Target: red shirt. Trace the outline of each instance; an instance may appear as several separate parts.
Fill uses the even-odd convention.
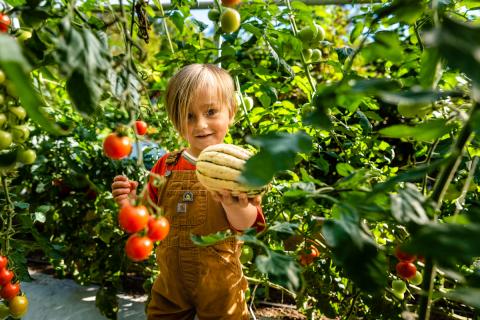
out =
[[[182,155],[174,165],[169,165],[168,170],[172,171],[191,170],[195,170],[196,166],[190,162]],[[159,175],[164,176],[167,169],[166,159],[169,155],[168,153],[158,160],[151,170],[152,173]],[[265,219],[261,207],[257,205],[257,216],[256,220],[253,225],[257,230],[257,232],[262,232],[265,228]],[[148,183],[148,192],[153,202],[155,203],[157,202],[158,192],[157,188],[152,185],[153,176]]]

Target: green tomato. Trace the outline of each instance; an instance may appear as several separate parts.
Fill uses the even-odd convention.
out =
[[[220,12],[216,9],[211,9],[208,13],[208,19],[215,22],[218,21],[218,20],[220,16]]]
[[[244,102],[247,110],[251,110],[253,108],[254,104],[253,98],[249,96],[247,96],[244,98]]]
[[[314,40],[317,37],[318,31],[316,28],[313,28],[308,26],[301,29],[297,34],[298,39],[302,41],[303,44],[308,44]]]
[[[22,41],[24,41],[30,39],[32,37],[32,33],[30,31],[22,30],[17,36],[17,40]]]
[[[28,139],[30,132],[30,131],[27,126],[22,125],[12,126],[11,132],[13,137],[13,141],[18,143],[22,143],[26,141]]]
[[[253,259],[254,254],[253,250],[250,246],[246,245],[243,245],[242,248],[241,253],[240,260],[242,264],[245,264]]]
[[[8,132],[1,130],[0,131],[0,149],[5,149],[9,147],[12,143],[13,139],[12,140],[12,135]]]
[[[392,281],[392,287],[393,291],[397,293],[402,294],[406,292],[407,288],[405,281],[397,279]]]
[[[400,300],[403,300],[404,298],[404,293],[400,293],[395,291],[393,291],[394,296]]]
[[[304,57],[306,61],[309,61],[311,59],[313,51],[311,50],[313,49],[306,48],[308,49],[303,49],[302,52]]]
[[[429,104],[413,103],[415,104],[409,103],[399,103],[397,107],[397,109],[400,115],[407,118],[423,117],[432,112],[432,106]]]
[[[318,43],[324,40],[325,36],[325,31],[322,26],[316,25],[315,25],[317,30],[317,34],[315,38],[311,41],[314,43]]]
[[[10,112],[16,116],[19,120],[24,120],[26,116],[26,111],[23,107],[19,106],[15,107],[10,107],[8,108]]]
[[[230,33],[234,32],[238,30],[240,26],[240,15],[237,10],[230,8],[226,8],[222,13],[220,17],[221,29],[226,33]]]
[[[36,154],[34,150],[30,149],[25,149],[27,150],[22,150],[18,151],[17,156],[17,160],[22,163],[25,164],[31,164],[35,162],[36,158]]]
[[[0,94],[0,105],[4,104],[5,100],[4,95]]]
[[[312,52],[311,61],[314,62],[320,62],[322,58],[322,52],[318,49],[313,49]]]
[[[6,78],[5,74],[1,69],[0,72],[0,84],[3,84],[5,82]]]
[[[0,113],[0,127],[4,125],[7,121],[7,118],[5,114],[4,113]]]
[[[411,284],[419,286],[423,281],[423,277],[421,272],[417,271],[414,277],[408,280]]]

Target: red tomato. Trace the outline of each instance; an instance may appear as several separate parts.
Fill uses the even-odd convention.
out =
[[[144,135],[147,131],[147,127],[148,127],[147,123],[141,120],[139,120],[135,122],[136,131],[138,135]]]
[[[132,149],[132,144],[130,138],[126,136],[120,136],[115,133],[111,133],[113,134],[108,135],[104,141],[103,146],[104,152],[106,156],[112,159],[117,160],[127,157],[131,153]]]
[[[160,217],[157,219],[151,218],[148,223],[148,231],[147,236],[153,241],[159,241],[165,239],[165,238],[168,234],[170,229],[170,225],[168,220],[164,217]]]
[[[132,234],[127,241],[125,247],[126,254],[131,260],[136,261],[140,261],[144,260],[148,258],[152,252],[153,248],[153,243],[149,237],[145,236],[141,236],[137,234]]]
[[[240,0],[222,0],[222,5],[228,7],[232,7],[237,5],[242,1]]]
[[[395,255],[400,261],[413,262],[416,260],[416,255],[407,253],[402,251],[401,250],[401,249],[397,246],[395,250]]]
[[[402,278],[407,280],[413,278],[416,274],[417,268],[412,262],[402,261],[398,263],[397,262],[396,268],[397,274]]]
[[[0,254],[0,269],[2,269],[6,267],[8,263],[8,258],[4,256],[1,256]]]
[[[304,266],[311,264],[320,254],[318,250],[315,246],[312,245],[300,255],[300,264],[302,264]]]
[[[134,206],[127,204],[121,208],[118,218],[120,226],[122,227],[122,229],[129,233],[137,232],[145,228],[148,222],[149,218],[148,211],[146,207],[142,205],[138,206]]]
[[[19,294],[20,290],[20,285],[18,282],[14,284],[10,283],[8,283],[2,287],[1,291],[0,292],[1,297],[7,300],[11,300],[12,299]]]
[[[0,13],[0,32],[7,32],[10,25],[11,24],[11,20],[9,16],[4,14]]]
[[[13,278],[14,277],[14,273],[6,268],[2,268],[1,270],[0,268],[0,285],[5,285],[10,282]]]

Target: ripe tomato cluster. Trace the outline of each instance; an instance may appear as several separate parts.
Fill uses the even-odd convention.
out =
[[[108,135],[105,139],[103,143],[103,149],[106,156],[114,160],[120,160],[129,156],[133,149],[132,142],[131,138],[130,138],[122,132],[115,132]],[[137,135],[145,135],[147,131],[148,126],[146,122],[141,120],[136,120],[134,130]]]
[[[0,255],[0,287],[1,285],[0,295],[5,301],[2,303],[0,303],[0,310],[6,312],[8,307],[8,312],[12,317],[16,318],[20,317],[25,314],[28,308],[28,301],[25,296],[20,294],[20,286],[19,282],[12,282],[15,276],[14,272],[7,268],[8,262],[8,258],[4,256]]]
[[[125,231],[132,234],[128,239],[125,246],[126,255],[133,261],[141,261],[147,259],[151,254],[153,250],[153,243],[165,239],[169,232],[170,228],[168,220],[162,216],[157,218],[150,215],[146,207],[142,205],[135,206],[128,204],[121,207],[118,217],[120,227]],[[145,234],[145,228],[147,229]]]
[[[315,260],[319,257],[320,253],[318,249],[313,245],[310,245],[310,247],[302,252],[299,258],[299,261],[301,265],[306,266],[311,264]]]
[[[417,269],[414,263],[413,263],[416,259],[416,255],[414,255],[404,252],[398,247],[396,247],[395,251],[395,255],[399,261],[396,265],[396,271],[398,275],[399,276],[403,279],[407,280],[412,278],[416,275]]]

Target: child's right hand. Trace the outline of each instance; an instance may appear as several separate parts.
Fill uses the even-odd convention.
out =
[[[129,180],[128,177],[121,175],[114,177],[114,180],[111,186],[112,188],[112,194],[115,200],[119,206],[122,206],[129,203],[130,199],[135,199],[136,195],[136,190],[138,186],[138,182]]]

